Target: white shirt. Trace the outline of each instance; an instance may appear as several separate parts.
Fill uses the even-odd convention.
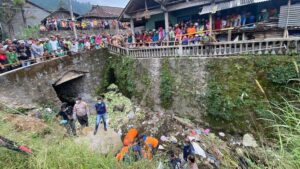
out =
[[[85,44],[85,47],[88,49],[90,49],[90,42],[87,41]]]
[[[71,52],[78,53],[78,43],[73,44],[75,43],[73,43],[71,47]]]
[[[58,49],[58,41],[56,40],[52,41],[51,39],[49,42],[51,46],[53,51],[59,50]]]

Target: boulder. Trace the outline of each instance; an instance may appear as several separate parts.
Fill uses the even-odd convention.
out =
[[[90,127],[84,128],[82,132],[83,134],[84,135],[78,138],[78,142],[83,142],[87,143],[90,147],[91,150],[95,152],[100,152],[103,154],[116,154],[122,147],[123,146],[121,138],[113,129],[109,129],[106,131],[105,132],[102,125],[100,125],[98,131],[96,135],[93,134],[94,129]]]
[[[122,105],[115,105],[113,108],[114,113],[116,111],[118,111],[123,112],[125,109],[125,104],[120,104]]]
[[[245,134],[243,137],[243,143],[242,141],[243,145],[243,146],[248,147],[255,147],[253,148],[258,147],[258,145],[252,134]]]

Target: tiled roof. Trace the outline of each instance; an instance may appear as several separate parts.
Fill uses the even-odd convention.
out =
[[[105,6],[93,5],[91,11],[82,16],[82,18],[94,17],[103,18],[118,18],[122,12],[123,8],[115,7]]]

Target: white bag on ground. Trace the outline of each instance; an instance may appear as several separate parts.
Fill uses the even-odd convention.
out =
[[[204,150],[202,149],[198,143],[194,142],[192,142],[192,145],[195,151],[195,154],[199,155],[204,158],[206,158],[206,154]]]

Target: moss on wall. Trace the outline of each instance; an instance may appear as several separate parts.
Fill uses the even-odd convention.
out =
[[[166,59],[164,59],[162,64],[160,78],[160,94],[161,106],[166,109],[170,108],[172,106],[173,94],[173,89],[174,77],[172,76],[171,69],[169,63],[170,62]]]
[[[291,92],[286,88],[297,85],[297,84],[289,82],[289,79],[298,77],[295,64],[300,61],[300,57],[282,56],[251,56],[247,57],[218,59],[209,60],[207,67],[209,74],[207,81],[208,81],[208,89],[206,97],[207,114],[206,118],[212,126],[222,129],[227,128],[232,131],[241,131],[257,129],[259,123],[257,119],[266,117],[267,115],[264,110],[268,104],[264,103],[268,100],[273,103],[282,102],[282,97],[292,97]],[[267,99],[259,89],[254,80],[257,80],[265,91]]]
[[[101,84],[101,86],[97,89],[96,93],[101,93],[105,91],[108,86],[112,83],[111,79],[112,77],[110,76],[114,76],[115,80],[115,84],[119,87],[120,91],[125,95],[131,98],[132,97],[134,92],[135,92],[135,81],[136,77],[135,64],[134,60],[128,57],[112,55],[113,56],[110,56],[105,65],[104,72],[104,79]]]

